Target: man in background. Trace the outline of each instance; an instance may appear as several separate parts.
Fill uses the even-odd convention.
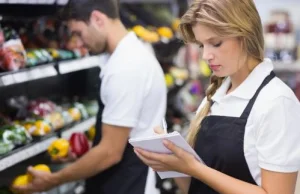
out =
[[[27,193],[45,191],[64,183],[79,180],[86,179],[86,193],[91,194],[140,194],[145,193],[146,181],[148,173],[148,168],[137,157],[128,141],[130,137],[148,136],[153,134],[153,128],[161,123],[166,111],[166,97],[167,93],[163,73],[159,63],[154,56],[132,32],[129,33],[120,20],[117,0],[71,0],[65,11],[70,30],[80,36],[86,47],[93,53],[97,54],[108,53],[109,58],[106,64],[101,67],[99,95],[98,98],[100,108],[98,113],[96,127],[96,135],[93,144],[93,148],[83,156],[65,168],[55,173],[44,173],[36,171],[31,168],[28,169],[29,173],[33,175],[33,183],[27,186],[18,188],[21,191]]]

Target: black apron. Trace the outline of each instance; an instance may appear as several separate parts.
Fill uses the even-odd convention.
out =
[[[214,115],[205,117],[201,123],[201,127],[196,139],[195,150],[200,157],[202,158],[206,165],[225,174],[237,179],[256,185],[256,183],[253,178],[248,167],[244,154],[244,137],[247,120],[256,99],[259,93],[275,76],[274,72],[271,72],[264,80],[256,92],[247,105],[241,116],[239,117],[216,116]],[[189,190],[189,194],[217,194],[217,192],[202,182],[194,178],[192,178]]]
[[[136,155],[133,150],[133,148],[128,142],[124,151],[123,157],[121,162],[102,172],[86,180],[86,194],[144,194],[145,189],[148,170],[148,167],[141,162],[141,161]],[[102,132],[101,130],[102,126],[102,113],[104,108],[104,104],[102,103],[100,95],[101,89],[101,79],[99,79],[99,91],[98,96],[99,110],[97,116],[96,127],[96,131],[95,138],[93,142],[93,146],[98,145],[101,140],[101,136]]]

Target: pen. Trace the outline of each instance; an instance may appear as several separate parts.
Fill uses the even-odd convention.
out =
[[[165,118],[163,118],[162,122],[162,126],[165,134],[169,133],[167,131],[167,124]]]

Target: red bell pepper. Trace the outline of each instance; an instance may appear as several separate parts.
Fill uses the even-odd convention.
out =
[[[71,151],[78,157],[80,157],[86,153],[89,149],[89,143],[87,137],[82,133],[73,133],[71,136],[70,141]]]

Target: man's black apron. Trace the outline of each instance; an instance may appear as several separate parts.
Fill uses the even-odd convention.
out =
[[[122,161],[116,165],[102,172],[97,175],[86,180],[86,194],[144,194],[145,189],[148,170],[148,167],[142,163],[140,159],[136,155],[133,150],[133,148],[128,142],[123,155]],[[99,91],[98,96],[99,110],[97,115],[96,130],[95,138],[93,142],[93,146],[98,145],[101,140],[101,136],[102,132],[101,130],[102,126],[102,113],[104,108],[104,104],[102,103],[100,95],[101,89],[101,81],[99,78]]]
[[[216,116],[214,115],[205,117],[201,123],[201,127],[196,139],[195,150],[200,157],[202,158],[206,165],[223,173],[235,178],[252,184],[256,184],[249,170],[244,154],[244,137],[247,120],[257,97],[263,87],[267,85],[275,76],[274,72],[271,72],[265,79],[247,105],[241,116],[239,117]],[[205,184],[194,178],[192,178],[189,190],[189,194],[216,194],[218,193]]]

